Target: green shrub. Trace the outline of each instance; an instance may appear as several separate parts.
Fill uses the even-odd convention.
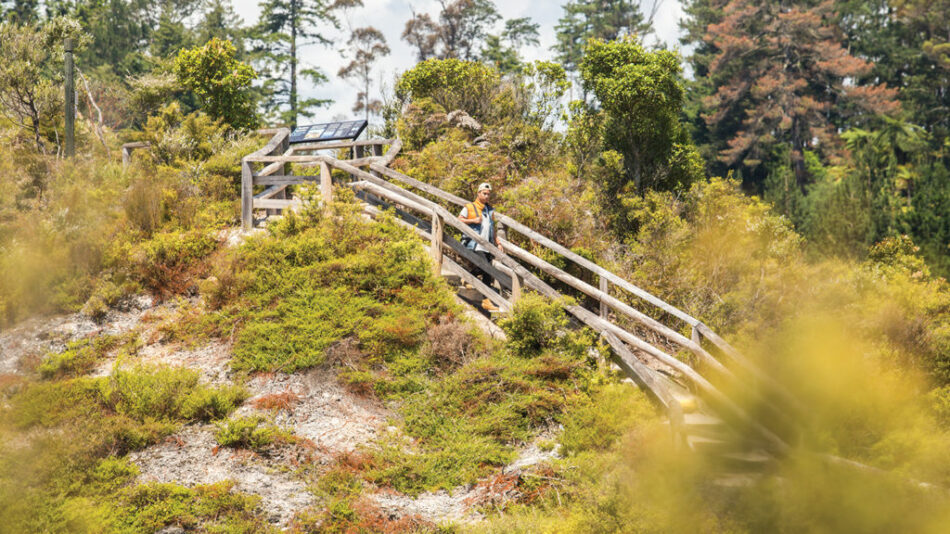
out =
[[[204,113],[196,112],[184,115],[178,102],[173,102],[160,109],[158,113],[149,117],[138,140],[150,142],[150,149],[142,156],[161,165],[180,167],[188,167],[195,162],[204,160],[229,143],[229,139],[226,133],[228,129],[222,121],[213,119]]]
[[[656,417],[656,410],[650,403],[643,392],[629,384],[606,384],[588,399],[575,406],[563,417],[564,430],[559,439],[562,446],[562,454],[573,455],[581,452],[605,450],[613,446],[622,435],[641,424]]]
[[[207,273],[207,267],[203,261],[217,246],[217,240],[205,230],[198,229],[184,232],[176,231],[156,233],[152,238],[137,245],[131,250],[131,259],[134,272],[143,285],[157,295],[162,297],[182,292],[194,282],[195,278]]]
[[[405,434],[412,437],[412,441],[390,434],[381,442],[366,476],[374,482],[389,485],[401,491],[413,493],[440,488],[447,489],[473,482],[512,460],[516,445],[531,438],[539,429],[553,422],[574,404],[584,381],[584,364],[572,356],[553,353],[533,359],[513,358],[503,354],[482,358],[464,365],[453,373],[414,391],[389,390],[388,395],[399,399]]]
[[[215,438],[218,444],[225,447],[242,448],[260,451],[264,449],[278,441],[287,441],[292,437],[288,432],[277,427],[272,424],[267,424],[267,420],[260,416],[246,416],[227,420],[217,424],[218,429],[215,434]]]
[[[174,69],[180,83],[197,95],[210,116],[221,120],[235,128],[253,128],[257,122],[254,98],[249,86],[257,75],[250,66],[239,61],[234,57],[236,49],[230,41],[213,38],[200,47],[181,50],[175,60]]]
[[[249,394],[244,387],[232,385],[225,385],[214,388],[199,387],[186,396],[181,406],[181,416],[188,420],[197,420],[206,421],[219,419],[229,414],[248,398]]]
[[[508,336],[508,345],[516,355],[526,358],[534,357],[553,349],[565,350],[577,357],[582,357],[588,348],[595,344],[586,330],[577,332],[569,330],[569,322],[562,305],[534,293],[527,293],[519,300],[509,317],[501,320],[499,324]]]
[[[138,533],[155,532],[167,526],[176,525],[190,531],[240,533],[277,532],[259,509],[260,497],[234,492],[234,482],[226,481],[213,484],[196,486],[192,489],[173,484],[154,483],[136,486],[122,492],[116,505],[116,528],[121,532]]]
[[[347,201],[333,204],[339,216],[325,218],[318,212],[287,216],[270,228],[274,235],[249,240],[238,252],[214,263],[214,282],[202,286],[215,308],[212,321],[223,326],[217,330],[234,335],[232,367],[242,371],[294,371],[324,363],[327,350],[342,339],[357,339],[359,350],[376,359],[394,358],[405,352],[418,352],[425,340],[425,327],[455,306],[444,282],[432,276],[428,257],[418,239],[390,221],[375,223],[364,221]]]
[[[133,332],[122,336],[108,335],[103,335],[71,342],[67,344],[66,349],[60,353],[51,353],[40,363],[38,370],[42,377],[49,379],[70,376],[78,376],[88,373],[101,360],[114,350],[118,350],[133,356],[141,345],[137,334]]]
[[[431,59],[419,63],[400,77],[395,88],[397,98],[406,102],[413,102],[428,98],[438,104],[445,113],[459,109],[465,111],[478,120],[484,121],[492,112],[492,101],[498,88],[500,76],[497,71],[483,63],[453,59]]]
[[[123,414],[139,420],[199,420],[223,416],[233,410],[248,395],[242,388],[227,386],[212,388],[198,384],[198,372],[184,368],[135,366],[131,369],[116,369],[111,376],[101,380],[98,385],[98,391],[104,405],[119,414]]]

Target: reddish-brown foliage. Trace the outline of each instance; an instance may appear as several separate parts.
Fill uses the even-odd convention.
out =
[[[288,391],[284,392],[264,395],[253,401],[253,405],[259,409],[266,410],[279,411],[283,410],[290,411],[301,401],[300,396],[292,392]]]
[[[477,339],[470,333],[470,327],[454,319],[440,321],[437,325],[430,326],[427,331],[428,350],[434,364],[441,369],[446,370],[457,368],[476,356],[480,348],[477,343]]]
[[[829,0],[820,3],[730,0],[723,3],[721,22],[708,25],[704,41],[718,51],[709,66],[709,74],[718,87],[716,93],[706,99],[706,122],[712,126],[734,123],[742,124],[719,155],[720,159],[730,165],[744,159],[747,165],[754,165],[768,155],[769,148],[777,143],[790,144],[797,171],[801,170],[802,151],[806,149],[818,151],[827,156],[833,156],[841,149],[829,112],[842,113],[846,109],[877,114],[892,114],[900,110],[895,91],[883,85],[855,87],[851,81],[870,71],[871,63],[851,55],[842,44],[842,32],[834,20],[834,3]],[[851,107],[841,105],[850,102]]]

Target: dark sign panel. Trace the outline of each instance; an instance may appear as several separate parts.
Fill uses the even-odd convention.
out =
[[[290,139],[290,143],[298,143],[356,139],[368,125],[366,120],[337,122],[298,126],[291,134]]]

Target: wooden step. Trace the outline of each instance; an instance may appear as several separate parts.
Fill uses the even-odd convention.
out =
[[[723,421],[717,417],[698,412],[684,414],[684,418],[685,434],[692,436],[700,436],[714,438],[720,438],[734,435],[733,433]]]
[[[460,297],[468,301],[473,302],[480,302],[484,298],[480,292],[474,289],[460,287],[457,292]]]
[[[773,456],[763,451],[748,451],[740,452],[724,453],[716,458],[717,463],[720,463],[725,471],[732,473],[759,473],[773,470],[776,465],[776,461]]]
[[[728,453],[741,452],[741,443],[732,439],[723,439],[693,435],[688,435],[686,439],[688,447],[697,453],[714,455]]]
[[[445,270],[441,271],[441,275],[451,287],[458,287],[462,285],[461,279],[459,275],[455,273]]]

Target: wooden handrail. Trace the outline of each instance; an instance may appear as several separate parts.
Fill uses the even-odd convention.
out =
[[[562,299],[560,293],[520,264],[519,260],[594,299],[600,304],[599,314],[578,305],[562,301],[564,309],[583,324],[598,332],[611,349],[615,363],[662,406],[669,417],[674,437],[685,434],[683,408],[654,370],[645,365],[630,348],[637,350],[676,371],[719,413],[742,422],[755,432],[772,452],[785,455],[790,447],[768,427],[757,421],[692,367],[610,320],[607,308],[633,320],[697,355],[703,363],[724,375],[736,379],[725,366],[702,348],[701,341],[706,339],[729,359],[782,397],[785,405],[803,412],[803,408],[782,387],[743,356],[704,323],[504,214],[498,214],[498,223],[559,254],[599,277],[599,288],[572,276],[506,239],[501,241],[509,254],[504,253],[465,224],[440,204],[388,181],[381,177],[399,182],[450,204],[465,205],[464,199],[388,168],[401,149],[401,140],[373,140],[344,144],[348,146],[373,146],[377,155],[344,161],[321,155],[297,156],[288,145],[289,129],[259,130],[274,136],[268,144],[242,159],[242,217],[245,229],[251,228],[253,208],[285,208],[300,204],[298,200],[262,198],[255,203],[252,193],[255,185],[269,185],[261,197],[292,184],[319,181],[324,203],[332,199],[331,168],[341,170],[356,179],[348,185],[369,195],[359,197],[384,206],[398,205],[421,214],[423,219],[398,210],[396,222],[409,228],[430,241],[434,266],[442,265],[468,282],[503,310],[510,310],[523,285],[553,299]],[[690,339],[608,293],[610,283],[689,325]],[[485,269],[490,269],[497,280],[512,289],[512,299],[508,300],[441,252],[450,250]],[[493,267],[442,230],[447,224],[495,255],[498,265]],[[294,176],[276,172],[292,162],[320,166],[320,176]],[[830,455],[818,455],[824,462],[878,474],[882,472],[853,461]],[[363,212],[378,218],[384,214],[379,208],[365,203]],[[253,163],[269,163],[259,173],[254,172]],[[383,156],[381,147],[390,143],[390,150]],[[368,173],[358,167],[369,167]]]
[[[752,428],[777,452],[784,452],[789,448],[778,436],[748,415],[745,411],[689,366],[621,328],[577,305],[564,305],[567,311],[598,332],[606,332],[614,334],[673,368],[687,378],[705,398]],[[360,187],[373,189],[374,193],[394,200],[408,207],[421,212],[431,211],[441,217],[444,223],[451,225],[485,249],[524,280],[528,287],[554,300],[560,300],[562,295],[546,283],[518,263],[438,204],[382,180],[343,162],[335,161],[328,164],[366,180]]]
[[[556,268],[552,265],[521,249],[507,239],[502,242],[523,261],[528,261],[534,266],[564,282],[601,303],[638,322],[697,355],[707,365],[724,374],[728,373],[725,367],[702,347],[699,335],[704,336],[745,369],[756,369],[720,338],[698,320],[655,296],[513,219],[503,214],[497,214],[500,223],[572,261],[601,278],[601,287],[607,286],[605,280],[683,321],[692,328],[692,339],[686,337],[628,305],[601,288],[596,288]],[[268,156],[265,147],[247,157],[244,161],[270,163],[268,168],[283,162],[297,162],[310,165],[322,165],[327,164],[344,171],[359,179],[366,180],[385,189],[389,183],[359,169],[352,162],[344,163],[331,157],[317,155],[293,156],[294,148],[283,156]],[[466,204],[465,200],[424,182],[419,181],[391,169],[377,162],[368,164],[370,170],[377,174],[403,183],[442,200],[461,206]],[[306,182],[314,179],[282,176],[270,180],[258,179],[255,183],[274,185],[286,185]],[[388,140],[336,143],[332,146],[384,145]],[[762,379],[766,378],[762,372],[755,372],[756,377]],[[399,146],[392,146],[390,152],[398,151]],[[273,139],[269,146],[277,145]],[[278,131],[277,139],[284,132]],[[402,145],[397,139],[394,145]],[[426,200],[422,196],[415,200]],[[361,158],[368,161],[375,158]]]

